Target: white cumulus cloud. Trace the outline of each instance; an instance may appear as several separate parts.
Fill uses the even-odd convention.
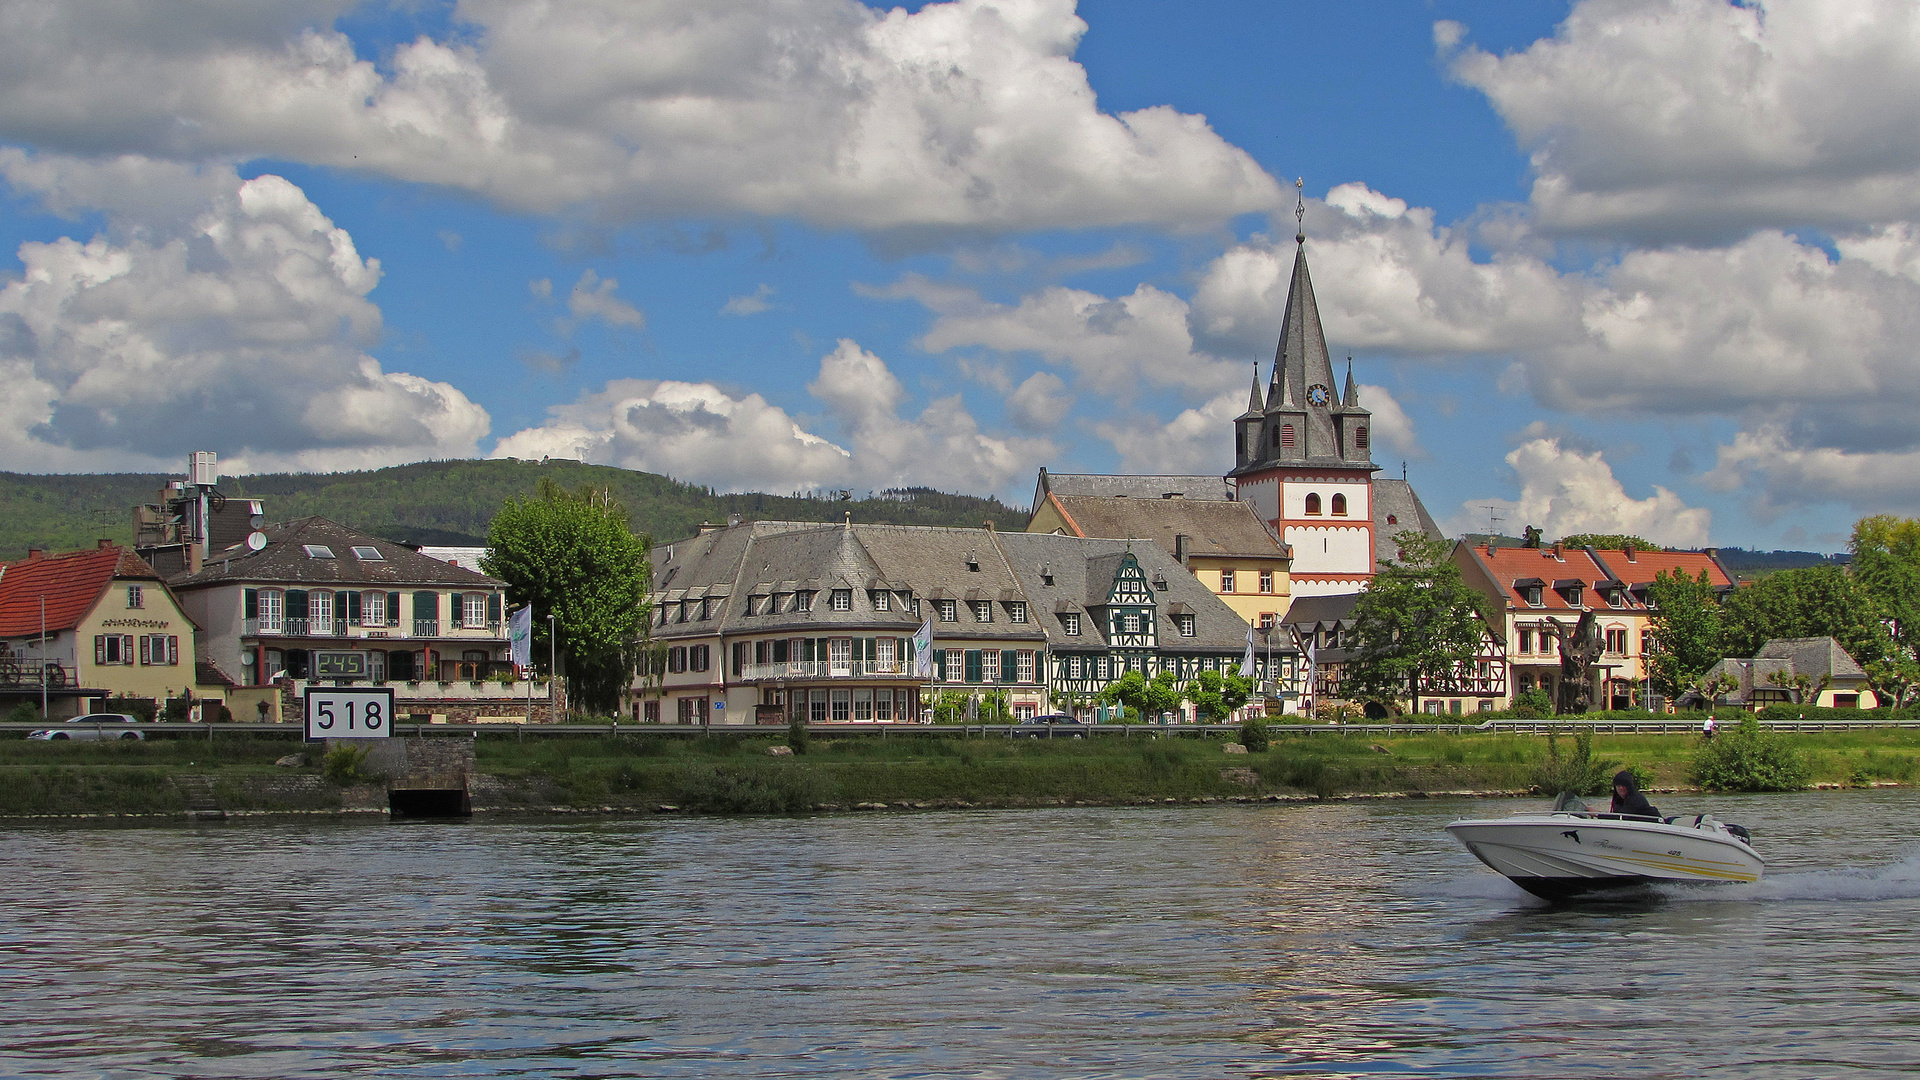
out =
[[[1280,204],[1277,186],[1246,153],[1222,140],[1201,117],[1161,106],[1104,114],[1074,53],[1085,27],[1071,0],[964,0],[882,12],[850,0],[584,0],[553,4],[464,0],[445,39],[423,35],[374,62],[332,25],[350,4],[220,2],[163,10],[99,0],[0,3],[0,137],[81,154],[133,153],[180,160],[268,158],[334,166],[474,192],[503,206],[535,213],[584,208],[604,220],[697,214],[791,216],[825,227],[936,232],[1140,224],[1197,229]]]
[[[1701,546],[1707,543],[1712,511],[1688,506],[1672,491],[1656,485],[1651,496],[1637,500],[1628,494],[1600,452],[1566,448],[1558,437],[1531,438],[1506,456],[1521,490],[1518,499],[1482,498],[1467,501],[1447,527],[1454,533],[1484,531],[1487,519],[1486,506],[1497,506],[1510,533],[1528,524],[1540,527],[1549,539],[1577,533],[1610,533],[1636,535],[1667,546]]]
[[[123,159],[100,163],[8,153],[0,166],[17,192],[43,193],[53,205],[103,204],[116,235],[26,243],[17,250],[23,270],[0,290],[0,376],[8,384],[0,452],[13,468],[50,470],[174,466],[188,449],[215,449],[228,472],[371,467],[425,458],[471,456],[490,425],[487,413],[451,385],[385,369],[367,352],[382,334],[381,312],[368,298],[381,270],[293,184],[273,174],[242,182],[232,169],[152,166]],[[118,181],[142,175],[154,182],[148,190],[117,190]],[[122,220],[123,214],[145,219],[136,227]]]

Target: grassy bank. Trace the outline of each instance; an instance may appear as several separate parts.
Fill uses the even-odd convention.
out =
[[[1074,802],[1107,803],[1362,793],[1525,790],[1548,752],[1545,737],[1486,733],[1392,737],[1333,734],[1279,737],[1264,754],[1228,755],[1219,740],[1187,737],[1017,740],[924,734],[913,738],[816,739],[804,756],[774,757],[766,751],[783,740],[770,734],[677,737],[626,735],[482,739],[477,742],[477,767],[510,804],[651,809],[662,805],[710,813],[778,813],[879,803],[1010,806]],[[142,742],[72,743],[0,741],[0,816],[72,813],[169,813],[186,808],[177,778],[211,776],[222,805],[230,809],[319,809],[339,804],[339,789],[317,779],[317,755],[297,768],[276,767],[275,760],[304,748],[284,737],[220,735],[214,741],[153,739]],[[1920,757],[1920,730],[1857,730],[1783,736],[1809,758],[1814,783],[1850,785],[1914,781]],[[1598,735],[1593,757],[1641,767],[1663,788],[1686,787],[1697,735]],[[313,776],[304,787],[287,780]]]

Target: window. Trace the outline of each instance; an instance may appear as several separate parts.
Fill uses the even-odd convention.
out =
[[[1021,683],[1032,683],[1036,681],[1035,674],[1035,652],[1031,650],[1021,650],[1017,652],[1016,669],[1016,680]]]
[[[980,678],[971,681],[990,683],[996,683],[1000,681],[1002,655],[999,650],[984,650],[980,655]]]
[[[350,550],[356,559],[363,561],[384,561],[384,556],[377,547],[367,546],[352,546]]]
[[[130,584],[127,588],[127,607],[131,609],[140,609],[144,607],[143,598],[143,586]]]
[[[1232,593],[1236,591],[1236,577],[1234,569],[1222,569],[1220,573],[1220,592],[1225,593]]]
[[[279,590],[260,590],[258,594],[258,631],[264,633],[279,633],[283,627],[283,615],[284,593]]]
[[[330,633],[333,616],[333,593],[324,591],[313,591],[308,594],[308,613],[312,633],[319,634]]]
[[[1566,598],[1569,606],[1576,607],[1582,606],[1583,600],[1583,589],[1578,586],[1570,587],[1566,592]]]
[[[1279,431],[1279,445],[1285,448],[1293,448],[1296,444],[1296,432],[1293,424],[1283,424]]]
[[[1623,655],[1627,652],[1627,632],[1625,628],[1608,628],[1605,637],[1606,642],[1605,649],[1608,654]]]
[[[1522,654],[1531,654],[1533,650],[1533,641],[1534,635],[1532,630],[1523,629],[1518,632],[1518,652]]]
[[[139,662],[143,665],[158,665],[169,666],[178,664],[178,639],[175,635],[142,635],[139,639]]]
[[[1069,636],[1079,636],[1081,632],[1079,613],[1069,612],[1060,615],[1063,633]]]
[[[133,663],[134,638],[130,635],[109,634],[95,636],[95,664],[100,665],[125,665]]]
[[[973,618],[976,623],[989,623],[993,621],[992,602],[984,600],[971,601]]]
[[[1014,601],[1007,604],[1009,620],[1011,623],[1024,624],[1028,622],[1027,605],[1023,602]]]
[[[1370,436],[1368,426],[1362,425],[1356,428],[1355,437],[1355,447],[1362,450],[1368,449]]]
[[[811,591],[800,591],[795,593],[794,610],[798,612],[811,612],[814,593]]]
[[[1264,570],[1259,572],[1259,591],[1264,594],[1270,594],[1274,592],[1274,575],[1272,571],[1268,570]]]
[[[1183,613],[1174,617],[1181,636],[1191,637],[1195,635],[1195,615]]]
[[[361,594],[361,625],[366,626],[378,627],[386,625],[386,594],[374,591]]]
[[[704,698],[677,698],[678,719],[681,724],[700,724],[706,721],[708,701]]]
[[[852,606],[851,589],[836,589],[831,591],[830,600],[830,610],[841,612],[850,611]]]
[[[1606,595],[1607,602],[1610,607],[1617,608],[1624,606],[1625,600],[1624,590],[1618,589],[1609,589]]]
[[[1317,516],[1322,513],[1322,501],[1319,493],[1309,493],[1305,500],[1305,514]]]
[[[641,712],[641,718],[644,723],[660,723],[660,702],[656,700],[649,700],[642,703]]]
[[[461,606],[463,627],[467,628],[484,629],[486,625],[486,593],[468,593],[463,596]]]
[[[1348,505],[1346,495],[1336,492],[1331,498],[1331,514],[1335,516],[1346,516],[1348,512]]]
[[[1269,632],[1274,628],[1277,623],[1277,615],[1273,612],[1262,612],[1259,617],[1259,627],[1264,632]],[[1191,632],[1187,632],[1187,636],[1192,636]]]
[[[1128,613],[1120,616],[1121,632],[1128,634],[1138,634],[1140,630],[1140,615]]]
[[[667,672],[672,673],[681,673],[687,671],[687,648],[683,646],[673,646],[668,649],[667,664]]]
[[[688,647],[688,666],[692,672],[706,672],[710,666],[710,646],[703,644]]]
[[[949,599],[937,600],[937,610],[939,621],[946,622],[957,622],[957,601]]]
[[[887,591],[883,589],[869,591],[870,603],[874,611],[888,611],[891,607],[891,594]]]
[[[329,546],[309,544],[302,547],[307,557],[318,559],[330,559],[337,558]]]
[[[1538,585],[1527,586],[1525,590],[1526,602],[1533,607],[1543,607],[1543,587]]]
[[[1389,525],[1397,525],[1397,515],[1393,514],[1389,514],[1385,522]]]

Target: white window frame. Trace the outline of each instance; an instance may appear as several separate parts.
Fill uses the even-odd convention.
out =
[[[470,629],[484,629],[486,624],[487,593],[465,593],[462,599],[462,627]]]
[[[985,685],[997,684],[1000,680],[1000,668],[1001,654],[999,649],[982,649],[981,654],[981,683]]]
[[[1196,635],[1196,620],[1193,614],[1182,613],[1176,616],[1176,620],[1180,635],[1186,637],[1192,637]],[[1270,624],[1267,628],[1272,628]]]
[[[1068,612],[1061,615],[1062,629],[1067,636],[1081,636],[1080,615],[1076,612]]]
[[[950,599],[937,600],[938,612],[938,621],[945,622],[957,622],[957,601]]]
[[[278,633],[284,630],[284,591],[279,589],[261,589],[257,591],[256,608],[256,621],[258,631],[262,633]]]
[[[324,632],[330,632],[333,619],[333,593],[329,591],[315,590],[308,593],[309,615],[309,626],[312,633],[321,634],[323,630],[320,624],[328,624],[324,627]]]
[[[1221,585],[1220,589],[1221,593],[1226,594],[1236,593],[1237,579],[1235,570],[1229,568],[1220,570]]]
[[[988,600],[975,600],[970,603],[975,623],[989,623],[993,622],[992,602]]]
[[[1025,602],[1016,601],[1007,603],[1009,622],[1017,624],[1025,624],[1028,620],[1028,610]]]
[[[362,593],[362,612],[361,625],[371,627],[386,627],[386,592],[377,590],[370,590]]]
[[[852,610],[852,589],[833,589],[830,594],[830,610],[844,612]]]
[[[1023,684],[1030,684],[1036,681],[1035,676],[1035,667],[1036,653],[1032,650],[1019,650],[1016,655],[1016,681]]]
[[[143,586],[131,583],[127,588],[127,608],[132,609],[144,609],[144,593]]]

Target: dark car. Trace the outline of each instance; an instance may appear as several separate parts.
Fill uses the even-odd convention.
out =
[[[136,717],[128,714],[99,713],[76,716],[60,727],[32,731],[27,739],[48,741],[65,740],[108,740],[115,739],[140,740],[144,738],[140,731],[125,729],[122,725],[140,723]]]
[[[1022,737],[1062,737],[1081,738],[1087,726],[1075,717],[1065,714],[1047,714],[1021,721],[1011,734]]]

